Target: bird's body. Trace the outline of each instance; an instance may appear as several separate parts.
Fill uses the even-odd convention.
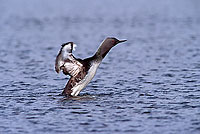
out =
[[[118,39],[114,38],[107,38],[101,45],[96,53],[92,57],[82,60],[81,59],[77,59],[72,55],[72,51],[74,48],[75,44],[72,43],[74,42],[70,42],[63,44],[61,49],[57,57],[56,56],[55,69],[57,73],[59,73],[61,69],[65,75],[70,75],[71,77],[68,82],[62,94],[68,96],[77,96],[83,88],[85,88],[95,75],[98,67],[105,56],[109,51],[112,47],[121,42],[127,41],[125,40],[119,41]]]
[[[79,82],[72,88],[72,92],[71,95],[73,96],[77,96],[83,88],[85,88],[90,81],[92,80],[96,73],[98,66],[99,68],[100,62],[93,62],[91,65],[91,66],[87,72],[87,73],[83,79]]]

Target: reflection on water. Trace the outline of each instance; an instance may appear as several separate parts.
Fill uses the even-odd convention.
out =
[[[0,93],[0,133],[12,134],[15,133],[45,133],[49,134],[60,133],[143,133],[194,133],[198,134],[200,130],[200,107],[199,103],[200,97],[200,48],[199,44],[200,40],[200,29],[199,2],[196,0],[189,1],[183,0],[172,1],[174,0],[163,1],[149,0],[151,1],[142,0],[130,1],[111,0],[93,1],[87,0],[83,2],[73,0],[56,2],[49,0],[28,0],[15,1],[3,0],[0,5]],[[69,78],[61,74],[56,74],[54,70],[54,61],[61,44],[69,41],[73,41],[78,45],[74,54],[76,57],[85,58],[91,56],[96,50],[103,39],[108,36],[112,36],[122,39],[128,39],[126,43],[120,44],[113,48],[103,61],[99,68],[95,77],[91,83],[81,92],[80,96],[73,98],[66,98],[60,95],[68,79]]]

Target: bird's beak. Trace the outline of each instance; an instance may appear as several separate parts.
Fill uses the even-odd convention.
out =
[[[118,43],[121,43],[126,41],[128,40],[119,40]]]

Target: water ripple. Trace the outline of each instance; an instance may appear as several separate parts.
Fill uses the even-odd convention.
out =
[[[12,134],[13,133],[46,133],[50,134],[59,133],[139,133],[143,134],[150,133],[191,133],[198,134],[200,130],[200,111],[200,107],[199,103],[200,95],[200,72],[200,66],[199,61],[200,51],[199,44],[200,18],[198,10],[199,2],[195,1],[189,2],[183,1],[178,3],[172,0],[166,2],[162,1],[151,2],[143,1],[103,1],[96,2],[91,1],[79,2],[71,0],[59,2],[34,0],[17,2],[7,0],[0,4],[0,78],[0,100],[0,133]],[[84,58],[92,55],[97,48],[100,42],[107,36],[115,36],[121,39],[128,39],[126,43],[116,46],[110,51],[101,64],[93,81],[82,91],[78,97],[68,98],[60,95],[69,78],[61,74],[56,74],[54,67],[55,56],[60,48],[60,44],[69,41],[74,41],[78,46],[77,50],[73,54],[79,58]],[[179,5],[178,8],[174,5]]]

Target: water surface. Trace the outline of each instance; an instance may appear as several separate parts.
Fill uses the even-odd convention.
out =
[[[64,1],[42,0],[21,0],[17,1],[5,0],[1,0],[0,9],[0,104],[0,133],[5,134],[13,134],[18,133],[23,134],[33,134],[40,133],[44,134],[67,133],[118,133],[161,134],[183,133],[198,134],[200,131],[200,13],[200,2],[197,0],[168,0],[164,1],[152,0],[138,0],[134,1],[130,0],[123,1],[117,0],[112,0],[108,1],[104,0],[98,1],[87,0],[83,1],[73,0]],[[69,78],[62,74],[57,75],[54,69],[54,61],[62,43],[70,41],[76,42],[77,46],[74,56],[81,58],[85,58],[94,54],[102,40],[108,36],[112,36],[122,39],[127,39],[128,41],[115,47],[106,57],[100,66],[94,79],[81,93],[79,98],[67,99],[60,95],[66,83]]]

